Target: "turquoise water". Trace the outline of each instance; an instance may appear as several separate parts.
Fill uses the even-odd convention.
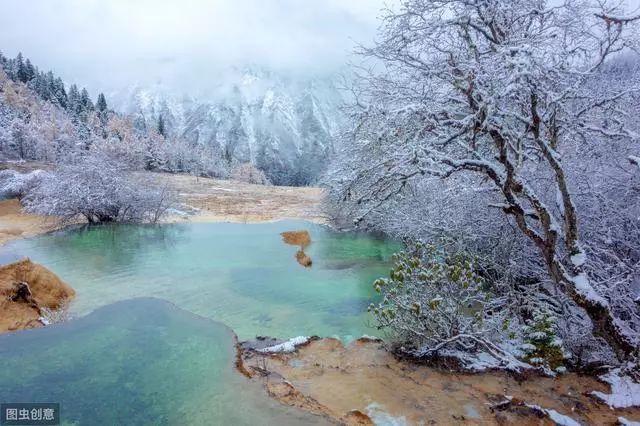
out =
[[[398,245],[368,236],[333,232],[329,228],[298,221],[289,221],[265,224],[178,224],[154,226],[117,225],[82,228],[16,241],[0,249],[0,260],[7,261],[25,256],[50,268],[78,292],[70,307],[71,321],[38,329],[0,335],[0,402],[60,402],[63,424],[96,425],[279,425],[324,423],[324,419],[292,410],[270,399],[258,381],[250,382],[233,369],[233,336],[227,325],[243,339],[266,335],[286,338],[301,335],[336,336],[346,340],[377,332],[370,328],[366,307],[375,297],[371,282],[388,271],[390,257]],[[314,242],[305,251],[314,260],[311,269],[300,266],[294,258],[298,248],[281,242],[281,231],[308,229]]]
[[[167,300],[188,311],[223,323],[233,329],[242,340],[260,335],[287,337],[302,335],[336,336],[348,340],[366,334],[375,335],[376,331],[367,324],[371,320],[365,309],[375,296],[371,284],[375,278],[387,274],[390,256],[398,245],[369,236],[334,232],[326,227],[299,221],[283,221],[264,224],[180,224],[153,226],[127,225],[100,226],[56,233],[14,242],[1,250],[3,256],[26,256],[50,268],[75,289],[78,295],[69,308],[72,316],[80,316],[111,303],[136,297],[155,297]],[[282,231],[308,229],[314,242],[305,250],[313,260],[312,268],[304,268],[297,263],[294,256],[297,248],[283,243],[280,235]]]
[[[324,419],[288,408],[270,399],[257,381],[251,382],[233,370],[234,352],[232,332],[222,325],[186,312],[162,300],[145,298],[121,302],[102,308],[82,318],[38,329],[0,335],[0,402],[60,402],[62,425],[270,425],[325,424]]]

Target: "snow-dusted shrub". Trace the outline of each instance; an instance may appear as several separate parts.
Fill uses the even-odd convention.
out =
[[[60,217],[64,221],[71,221],[83,216],[89,223],[108,222],[155,222],[162,217],[170,206],[171,198],[166,190],[161,189],[130,180],[125,166],[101,155],[92,154],[81,158],[78,161],[60,166],[51,176],[27,193],[23,199],[23,204],[27,212]]]
[[[491,341],[499,336],[504,322],[504,316],[495,302],[484,278],[478,274],[474,261],[463,254],[454,254],[430,244],[418,242],[408,244],[406,249],[394,255],[394,264],[388,278],[380,278],[374,282],[374,289],[383,297],[379,303],[370,305],[369,310],[375,317],[380,328],[389,329],[410,354],[417,356],[428,356],[437,355],[438,351],[477,352],[486,352],[499,358],[503,356],[502,351]]]
[[[48,172],[41,170],[35,170],[24,174],[14,170],[7,169],[0,171],[0,195],[3,198],[22,198],[39,185],[43,181],[51,178],[51,176]]]
[[[524,327],[525,335],[525,344],[521,347],[525,355],[524,359],[531,364],[542,366],[555,370],[562,368],[565,355],[562,346],[562,341],[558,338],[554,322],[555,318],[549,312],[541,311],[537,311]]]
[[[243,163],[237,165],[233,170],[231,175],[232,179],[242,182],[253,184],[267,185],[271,185],[271,183],[264,172],[252,164],[250,163]]]
[[[215,177],[220,177],[224,178],[229,176],[229,168],[226,162],[222,157],[220,152],[210,145],[196,144],[191,143],[182,139],[176,139],[147,149],[147,154],[150,164],[159,164],[158,170],[176,173],[188,173],[196,176]]]

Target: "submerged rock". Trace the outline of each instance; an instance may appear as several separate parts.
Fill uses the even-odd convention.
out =
[[[305,267],[311,267],[312,265],[312,261],[310,257],[302,250],[300,250],[296,252],[296,259],[299,264]]]
[[[43,266],[26,259],[0,267],[0,333],[10,331],[40,327],[44,325],[42,317],[44,311],[53,311],[61,308],[74,297],[75,291],[61,280],[58,276]]]
[[[298,263],[304,267],[312,267],[312,261],[310,257],[304,252],[304,248],[311,244],[311,238],[309,232],[305,230],[299,230],[297,231],[290,231],[282,232],[281,235],[285,243],[291,245],[299,246],[301,248],[296,252],[295,257]]]
[[[311,244],[311,238],[309,232],[306,230],[299,230],[297,231],[290,231],[282,232],[281,234],[283,241],[287,244],[299,246],[302,248],[306,247]]]

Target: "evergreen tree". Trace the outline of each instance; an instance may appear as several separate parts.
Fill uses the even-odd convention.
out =
[[[538,365],[548,367],[554,370],[561,368],[564,360],[564,353],[562,347],[562,341],[556,336],[555,319],[550,313],[543,310],[536,310],[533,315],[533,318],[529,320],[524,328],[525,334],[525,344],[521,347],[525,354],[525,360],[534,365]]]
[[[19,81],[25,83],[28,81],[28,74],[27,69],[25,65],[22,53],[18,53],[18,54],[15,60],[15,67],[14,65],[15,73],[15,78]]]
[[[33,80],[32,79],[31,85],[32,89],[43,99],[47,101],[51,101],[51,91],[50,87],[48,83],[47,76],[43,73],[38,72]]]
[[[93,104],[86,88],[83,88],[80,96],[82,108],[83,112],[88,113],[89,111],[93,111],[95,108]]]
[[[17,81],[17,76],[16,78],[17,70],[16,59],[7,58],[6,61],[5,67],[5,71],[10,79],[14,81]]]
[[[0,52],[0,68],[6,71],[7,71],[9,62],[8,58],[3,55],[1,51]]]
[[[162,115],[159,115],[157,129],[159,134],[166,138],[166,130],[164,120]]]
[[[64,84],[61,78],[57,77],[54,81],[53,86],[52,96],[57,102],[57,104],[66,109],[68,105],[68,97],[65,88]]]
[[[36,69],[32,64],[29,59],[26,59],[24,67],[25,71],[24,70],[25,74],[26,81],[24,82],[28,82],[34,79],[36,75],[37,70]]]
[[[77,117],[81,110],[80,94],[76,85],[72,84],[69,89],[68,98],[67,108],[73,116]]]
[[[99,93],[96,103],[96,110],[99,112],[106,112],[107,110],[107,106],[106,99],[103,93]]]
[[[108,120],[108,108],[104,94],[100,93],[98,96],[95,107],[96,107],[97,114],[102,128],[102,137],[105,138],[107,137],[107,133],[105,128],[107,124]]]
[[[54,95],[55,91],[55,79],[52,71],[49,71],[43,76],[45,80],[46,90],[46,95],[47,95],[46,99],[52,102],[57,103]]]

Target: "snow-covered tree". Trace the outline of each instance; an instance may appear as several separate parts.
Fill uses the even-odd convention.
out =
[[[595,140],[615,144],[637,144],[636,135],[627,128],[625,101],[640,88],[636,75],[622,87],[611,84],[598,84],[611,58],[638,44],[636,17],[626,15],[620,2],[599,1],[491,0],[404,0],[398,11],[387,11],[376,46],[360,50],[365,61],[355,91],[353,144],[343,153],[343,166],[333,179],[334,197],[351,205],[356,220],[363,220],[383,207],[411,197],[419,182],[445,180],[454,183],[451,189],[465,191],[473,200],[488,203],[471,207],[480,211],[479,222],[496,217],[490,210],[499,212],[537,252],[537,258],[558,290],[589,316],[596,336],[605,340],[621,359],[631,356],[638,349],[637,304],[622,301],[632,316],[617,317],[607,287],[595,285],[581,230],[575,189],[577,177],[565,162],[565,154]],[[428,194],[441,200],[443,195],[436,192]]]
[[[161,115],[159,115],[158,119],[157,130],[158,134],[159,134],[164,137],[166,137],[166,131],[163,116]]]
[[[52,176],[48,173],[42,170],[37,170],[27,173],[21,173],[14,170],[0,170],[0,193],[3,197],[10,198],[22,198],[47,179],[51,179]]]
[[[79,158],[76,162],[63,165],[53,172],[51,177],[43,180],[36,186],[27,192],[22,199],[25,210],[32,213],[59,217],[62,221],[73,221],[82,216],[88,223],[109,222],[157,222],[171,205],[172,198],[167,190],[146,185],[139,182],[133,182],[127,173],[126,166],[116,162],[103,155],[90,155]]]
[[[103,93],[100,93],[98,96],[95,107],[98,118],[103,129],[103,133],[106,138],[106,132],[104,132],[104,128],[107,123],[109,118],[107,102],[105,97]]]
[[[271,185],[271,183],[263,171],[259,169],[251,163],[243,163],[237,165],[232,171],[231,178],[238,181],[252,184],[267,185]]]

